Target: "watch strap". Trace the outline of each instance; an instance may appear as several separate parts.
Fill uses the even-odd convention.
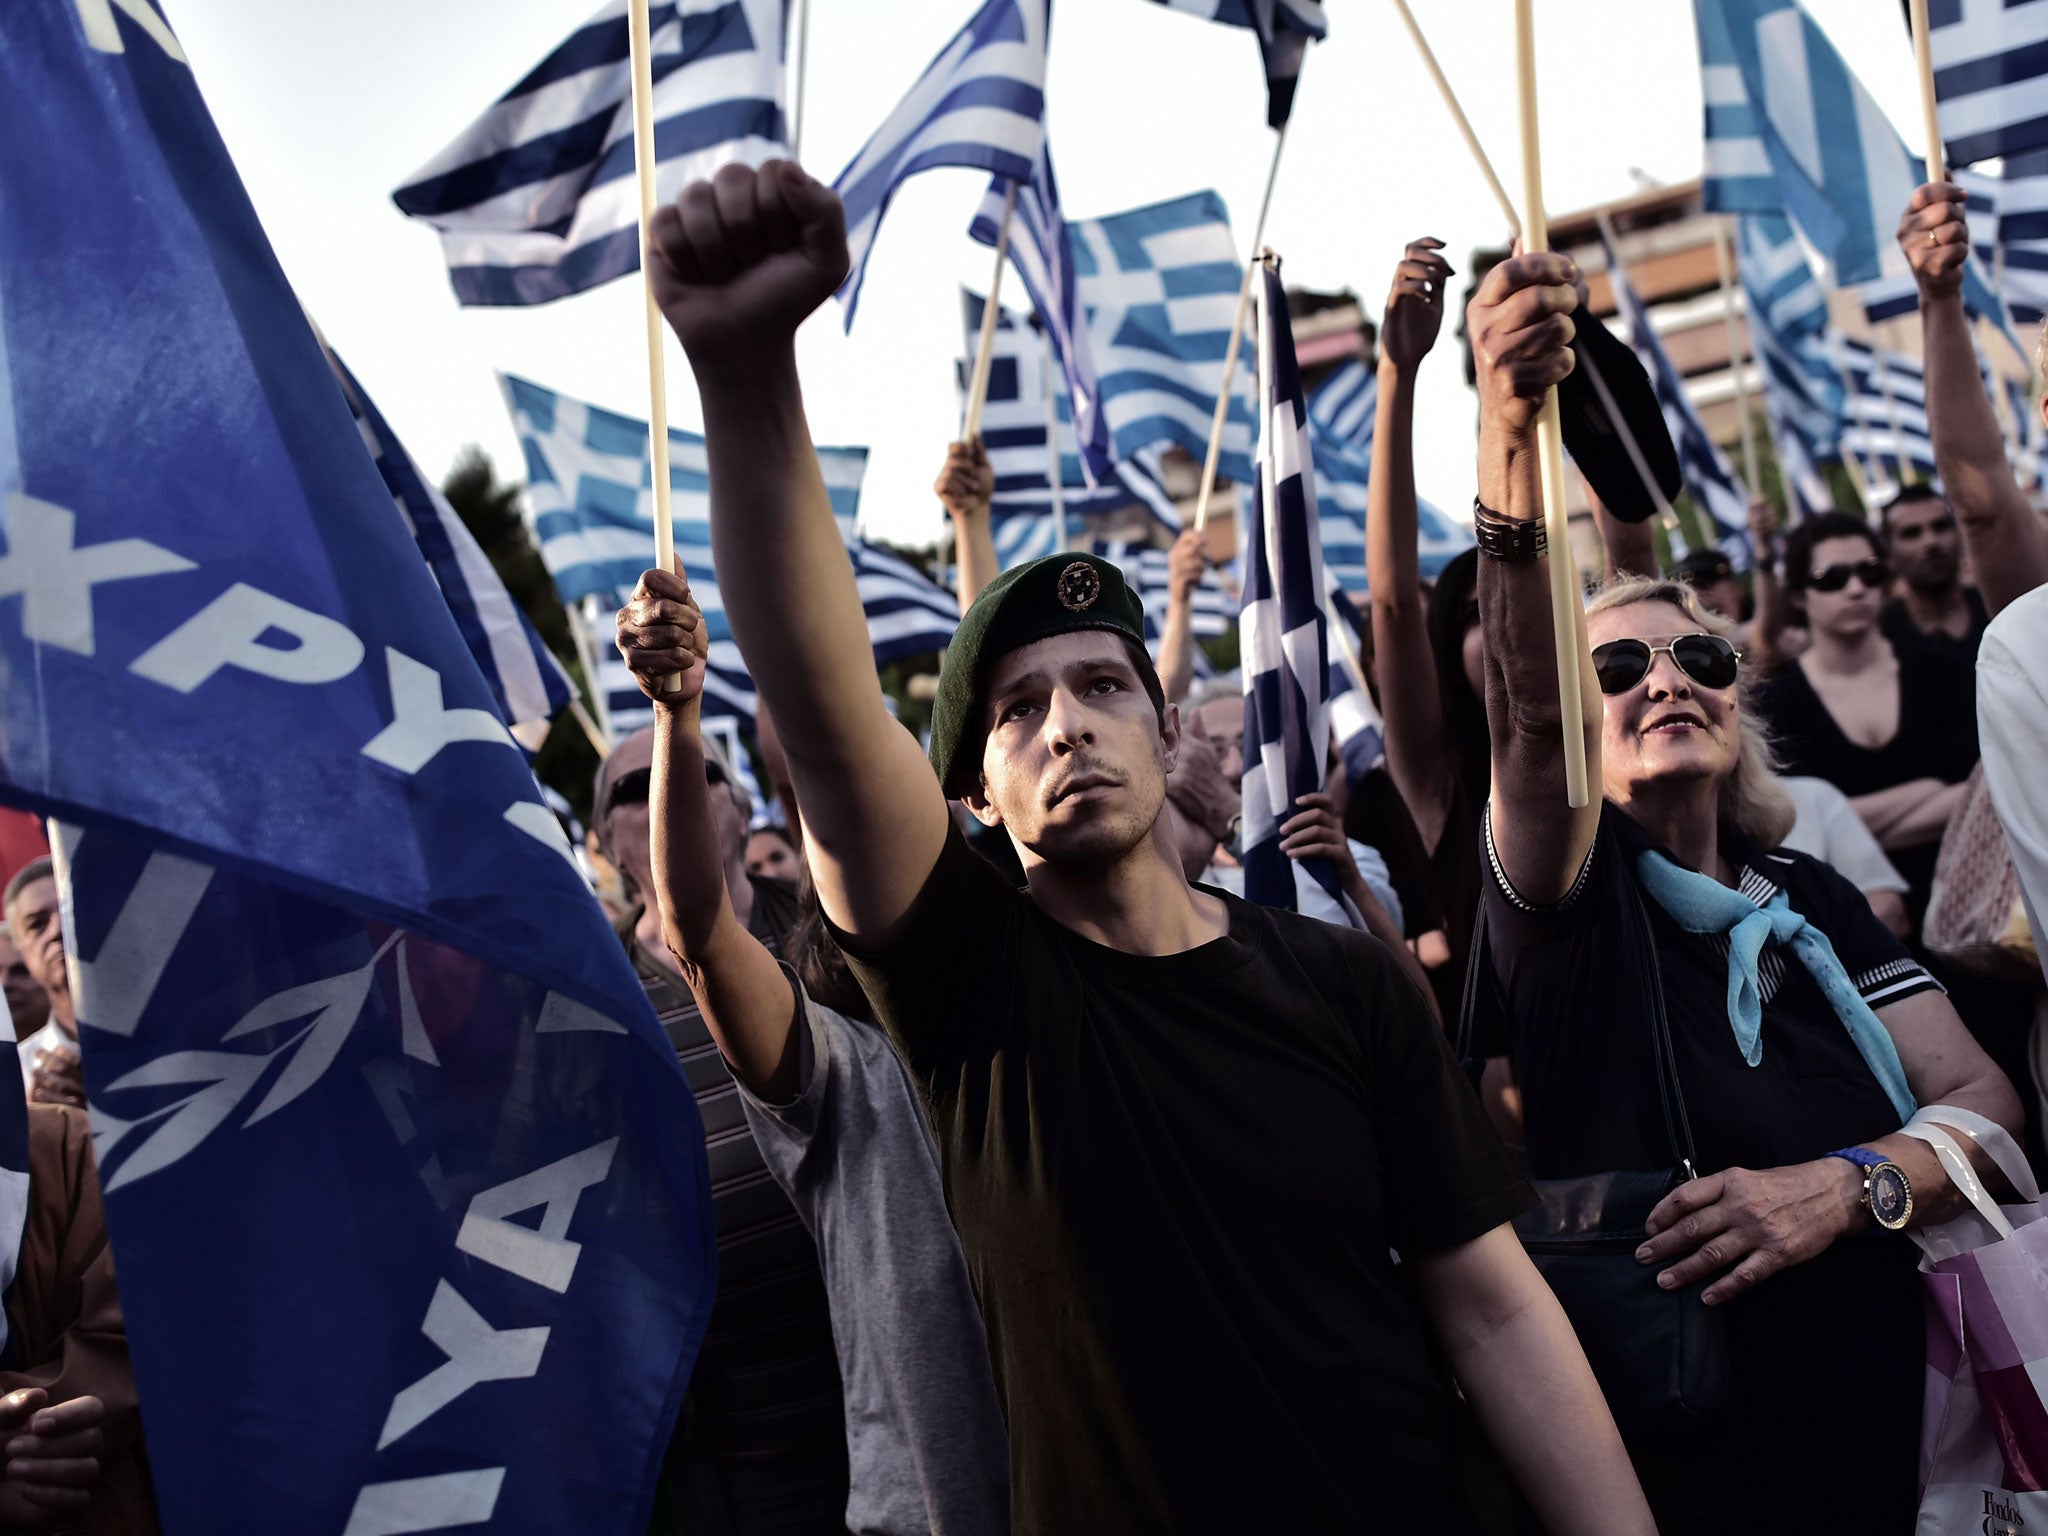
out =
[[[1840,1158],[1866,1170],[1888,1163],[1890,1159],[1866,1148],[1853,1146],[1832,1151],[1824,1155],[1829,1158]]]

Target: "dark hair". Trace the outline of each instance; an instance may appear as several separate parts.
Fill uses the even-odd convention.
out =
[[[1906,485],[1884,504],[1880,514],[1880,527],[1888,533],[1892,514],[1896,509],[1931,502],[1946,504],[1946,498],[1929,482],[1914,482]]]
[[[784,957],[813,1001],[848,1016],[873,1022],[869,1001],[852,974],[845,957],[828,931],[808,868],[798,881],[799,917],[783,939]]]
[[[784,826],[770,821],[761,825],[749,828],[746,835],[748,839],[757,834],[769,834],[781,841],[795,854],[801,852],[790,830]]]
[[[1813,573],[1813,551],[1818,543],[1834,538],[1858,538],[1867,542],[1878,559],[1888,558],[1888,549],[1882,534],[1863,520],[1847,513],[1835,511],[1815,514],[1796,524],[1786,538],[1783,551],[1784,583],[1789,591],[1802,592],[1810,585]]]
[[[1476,604],[1478,565],[1477,549],[1467,549],[1443,567],[1431,593],[1426,617],[1428,638],[1435,665],[1443,718],[1459,781],[1475,808],[1486,800],[1491,776],[1490,734],[1483,697],[1475,695],[1464,672],[1463,641],[1473,622],[1469,610]]]

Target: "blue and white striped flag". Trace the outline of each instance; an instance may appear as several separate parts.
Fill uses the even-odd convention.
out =
[[[440,229],[453,287],[463,305],[531,305],[584,291],[639,268],[639,241],[626,0],[608,0],[601,10],[393,195],[399,209]],[[656,0],[649,8],[658,195],[665,201],[727,163],[754,165],[787,152],[780,90],[784,0]]]
[[[1911,275],[1895,237],[1899,218],[1924,176],[1924,164],[1907,150],[1894,127],[1797,0],[1695,0],[1703,73],[1706,145],[1701,205],[1710,212],[1785,212],[1820,259],[1831,286],[1850,287]],[[1975,261],[1965,271],[1964,299],[1971,311],[2005,325],[2004,309]],[[1879,298],[1896,302],[1908,295],[1888,283]]]
[[[1965,165],[2048,146],[2048,0],[1932,0],[1929,6],[1929,40],[1940,131],[1950,165]]]
[[[1819,464],[1834,459],[1841,426],[1843,381],[1829,349],[1827,299],[1789,222],[1782,214],[1746,214],[1738,221],[1738,264],[1754,351],[1763,375],[1765,407],[1783,476],[1803,515],[1832,507],[1832,497],[1819,473]]]
[[[1629,329],[1631,344],[1649,377],[1679,458],[1682,475],[1697,509],[1712,526],[1715,541],[1738,569],[1747,569],[1751,550],[1746,530],[1748,499],[1725,456],[1707,432],[1686,391],[1683,377],[1676,369],[1615,251],[1603,235],[1602,242],[1618,313]]]
[[[1036,172],[1031,182],[1018,184],[1007,247],[1008,261],[1031,296],[1038,319],[1061,366],[1068,411],[1087,482],[1108,482],[1114,470],[1108,431],[1100,406],[1100,392],[1069,230],[1061,212],[1047,142],[1041,142]],[[969,226],[972,238],[991,247],[999,240],[1008,180],[997,177]]]
[[[537,750],[548,724],[574,695],[568,677],[505,587],[502,579],[437,486],[423,475],[339,356],[330,349],[326,352],[364,440],[395,503],[433,573],[466,644],[478,664],[503,719],[529,750]]]
[[[1886,349],[1878,349],[1860,341],[1843,339],[1839,344],[1846,387],[1840,448],[1884,474],[1900,476],[1902,465],[1932,479],[1937,470],[1926,407],[1924,371],[1920,360]]]
[[[1350,657],[1363,657],[1361,637],[1367,633],[1366,621],[1343,590],[1331,581],[1327,592],[1328,622],[1333,640],[1329,679],[1330,725],[1350,778],[1362,777],[1382,759],[1384,748],[1384,723],[1370,690],[1361,687],[1351,670]]]
[[[1358,452],[1370,459],[1376,420],[1377,396],[1377,373],[1373,365],[1365,359],[1355,359],[1342,365],[1320,383],[1309,397],[1308,411],[1311,422],[1330,440]]]
[[[1365,548],[1371,451],[1370,441],[1361,450],[1332,439],[1311,418],[1309,428],[1316,463],[1320,533],[1324,565],[1343,592],[1361,599],[1369,596]],[[1434,580],[1446,564],[1473,544],[1472,531],[1420,497],[1417,502],[1419,570],[1424,579]]]
[[[2004,161],[1995,196],[1996,209],[1995,248],[1990,261],[2012,318],[2017,326],[2038,326],[2048,314],[2048,148],[2011,156]],[[1973,218],[1973,244],[1987,233]]]
[[[1044,91],[1049,0],[988,0],[966,26],[950,41],[833,184],[844,203],[851,265],[838,292],[849,331],[854,321],[865,270],[882,219],[899,184],[911,175],[940,166],[972,167],[1021,184],[1033,179],[1043,144]]]
[[[1239,622],[1246,707],[1242,793],[1242,859],[1247,900],[1295,910],[1294,862],[1280,849],[1279,825],[1296,813],[1299,796],[1322,790],[1330,735],[1329,700],[1331,656],[1312,449],[1286,300],[1275,262],[1255,276],[1258,295],[1258,388],[1262,404],[1257,467],[1244,539],[1245,584]],[[1335,868],[1326,860],[1311,859],[1301,863],[1335,900],[1343,900]]]
[[[1268,83],[1269,99],[1268,123],[1279,130],[1289,118],[1307,43],[1326,36],[1326,23],[1321,0],[1155,0],[1169,8],[1212,21],[1253,30],[1258,38]]]
[[[1096,540],[1092,552],[1122,569],[1145,611],[1148,640],[1156,643],[1168,606],[1170,591],[1168,549],[1124,540]],[[1191,631],[1197,638],[1217,638],[1229,632],[1238,610],[1238,597],[1228,571],[1210,566],[1197,585],[1191,604]]]
[[[1222,198],[1207,191],[1103,218],[1069,224],[1112,448],[1120,461],[1165,442],[1176,444],[1200,461],[1205,455],[1242,275]],[[1254,386],[1241,366],[1233,382],[1219,465],[1220,477],[1244,485],[1253,478]]]

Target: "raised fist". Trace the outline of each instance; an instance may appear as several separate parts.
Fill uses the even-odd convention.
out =
[[[1922,291],[1930,297],[1947,297],[1960,292],[1970,248],[1965,212],[1966,193],[1953,183],[1927,183],[1916,189],[1901,220],[1897,237]]]
[[[721,168],[710,182],[695,182],[655,215],[650,231],[652,284],[658,302],[696,371],[750,360],[764,344],[788,341],[802,321],[837,288],[849,269],[843,208],[837,195],[789,161],[776,160],[755,169],[732,163]]]
[[[708,629],[684,576],[656,568],[645,571],[626,606],[620,610],[617,621],[617,646],[642,690],[657,706],[674,710],[693,710],[700,707],[708,650]],[[679,688],[663,692],[668,677],[681,677]]]
[[[1579,302],[1576,265],[1561,254],[1546,252],[1513,257],[1492,268],[1467,308],[1467,331],[1471,341],[1481,406],[1482,426],[1520,436],[1531,432],[1549,390],[1571,373],[1575,360],[1569,347],[1576,332],[1570,314]]]
[[[946,461],[934,485],[934,491],[952,518],[987,515],[995,487],[995,476],[984,446],[977,438],[969,441],[956,441],[949,445]]]
[[[1183,604],[1190,602],[1207,568],[1208,563],[1203,535],[1191,527],[1182,530],[1168,553],[1169,600]]]
[[[1397,268],[1383,318],[1380,340],[1384,356],[1403,371],[1415,368],[1436,342],[1442,324],[1445,286],[1454,271],[1440,253],[1444,242],[1430,237],[1411,242]]]

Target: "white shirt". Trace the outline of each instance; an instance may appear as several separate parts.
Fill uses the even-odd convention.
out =
[[[1904,893],[1910,888],[1840,788],[1823,779],[1809,776],[1788,776],[1782,780],[1797,808],[1797,821],[1782,843],[1784,849],[1805,853],[1830,865],[1865,894],[1877,891]]]
[[[1365,884],[1386,911],[1395,930],[1404,930],[1404,915],[1400,901],[1391,884],[1387,866],[1377,850],[1354,839],[1347,839],[1349,849]],[[1302,915],[1347,927],[1354,926],[1344,906],[1335,899],[1295,860],[1296,910]],[[1203,882],[1242,898],[1244,892],[1244,871],[1241,865],[1213,863],[1202,878]]]
[[[1977,694],[1982,761],[1986,780],[2003,828],[2037,944],[2048,934],[2042,920],[2048,912],[2048,585],[2031,591],[2004,609],[1987,628],[1978,651]],[[2048,966],[2048,947],[2043,948],[2044,966]]]

